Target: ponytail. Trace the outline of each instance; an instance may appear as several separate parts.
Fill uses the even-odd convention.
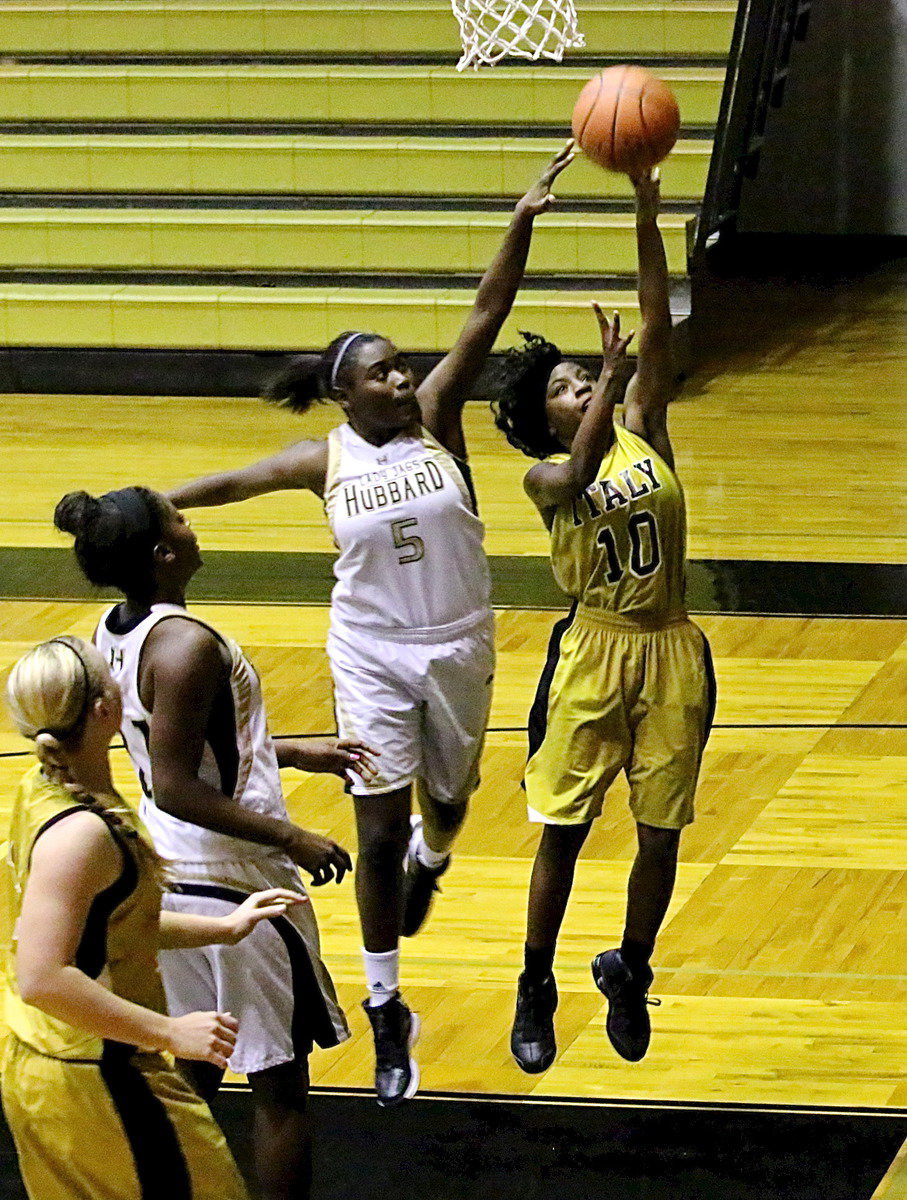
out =
[[[300,415],[306,412],[315,404],[323,400],[320,389],[319,376],[321,361],[321,355],[303,354],[294,357],[266,383],[261,395],[263,400]]]
[[[361,345],[381,340],[380,334],[346,331],[334,338],[321,354],[302,354],[295,356],[267,382],[262,392],[262,399],[301,415],[306,412],[315,404],[333,399],[335,390],[341,383],[348,368],[355,360],[355,352]]]

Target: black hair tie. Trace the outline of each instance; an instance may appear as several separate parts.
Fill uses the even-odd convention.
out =
[[[127,536],[151,533],[153,526],[153,515],[147,499],[138,488],[134,486],[107,492],[100,499],[111,502],[121,515]]]

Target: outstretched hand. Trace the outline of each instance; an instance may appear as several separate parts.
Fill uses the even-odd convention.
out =
[[[273,888],[254,893],[235,908],[233,912],[224,918],[226,933],[225,944],[236,944],[248,935],[257,924],[263,920],[284,915],[289,907],[307,902],[307,897],[285,888]]]
[[[609,321],[598,303],[593,302],[592,306],[598,321],[601,336],[603,360],[602,369],[602,375],[610,377],[614,373],[621,361],[625,359],[627,348],[636,331],[631,331],[627,336],[622,338],[620,332],[620,312],[614,311],[613,320]]]
[[[346,780],[352,772],[367,781],[375,777],[379,771],[375,759],[381,752],[356,739],[325,738],[321,739],[289,739],[281,748],[282,765],[292,766],[313,773],[332,773]]]
[[[637,222],[655,221],[660,211],[660,171],[657,167],[641,175],[631,178],[636,197],[636,218]]]
[[[551,160],[539,178],[519,201],[517,205],[517,210],[533,218],[538,215],[549,210],[555,199],[550,189],[554,180],[570,163],[576,155],[576,142],[571,138]]]

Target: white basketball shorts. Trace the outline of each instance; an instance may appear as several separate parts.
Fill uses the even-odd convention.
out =
[[[336,713],[340,737],[359,739],[380,752],[376,760],[378,777],[368,782],[352,776],[351,791],[358,795],[380,795],[418,781],[437,802],[459,803],[465,801],[478,785],[480,759],[490,710],[495,660],[493,615],[454,640],[429,644],[386,640],[361,629],[333,623],[326,643],[333,676]]]
[[[338,1044],[350,1035],[330,977],[321,959],[317,925],[310,900],[290,908],[284,916],[261,922],[238,944],[162,950],[158,956],[170,1014],[177,1017],[195,1011],[230,1011],[239,1023],[238,1038],[228,1066],[236,1074],[250,1075],[287,1062],[304,1060],[315,1042],[324,1048]],[[283,887],[306,894],[293,863],[276,856],[213,864],[172,864],[173,891],[166,892],[161,903],[165,910],[212,916],[227,915],[251,893],[273,887]]]

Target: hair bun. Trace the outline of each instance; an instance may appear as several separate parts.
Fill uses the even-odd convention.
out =
[[[77,491],[66,494],[57,504],[54,514],[54,524],[57,529],[75,536],[82,533],[91,516],[100,506],[99,500],[84,491]]]

